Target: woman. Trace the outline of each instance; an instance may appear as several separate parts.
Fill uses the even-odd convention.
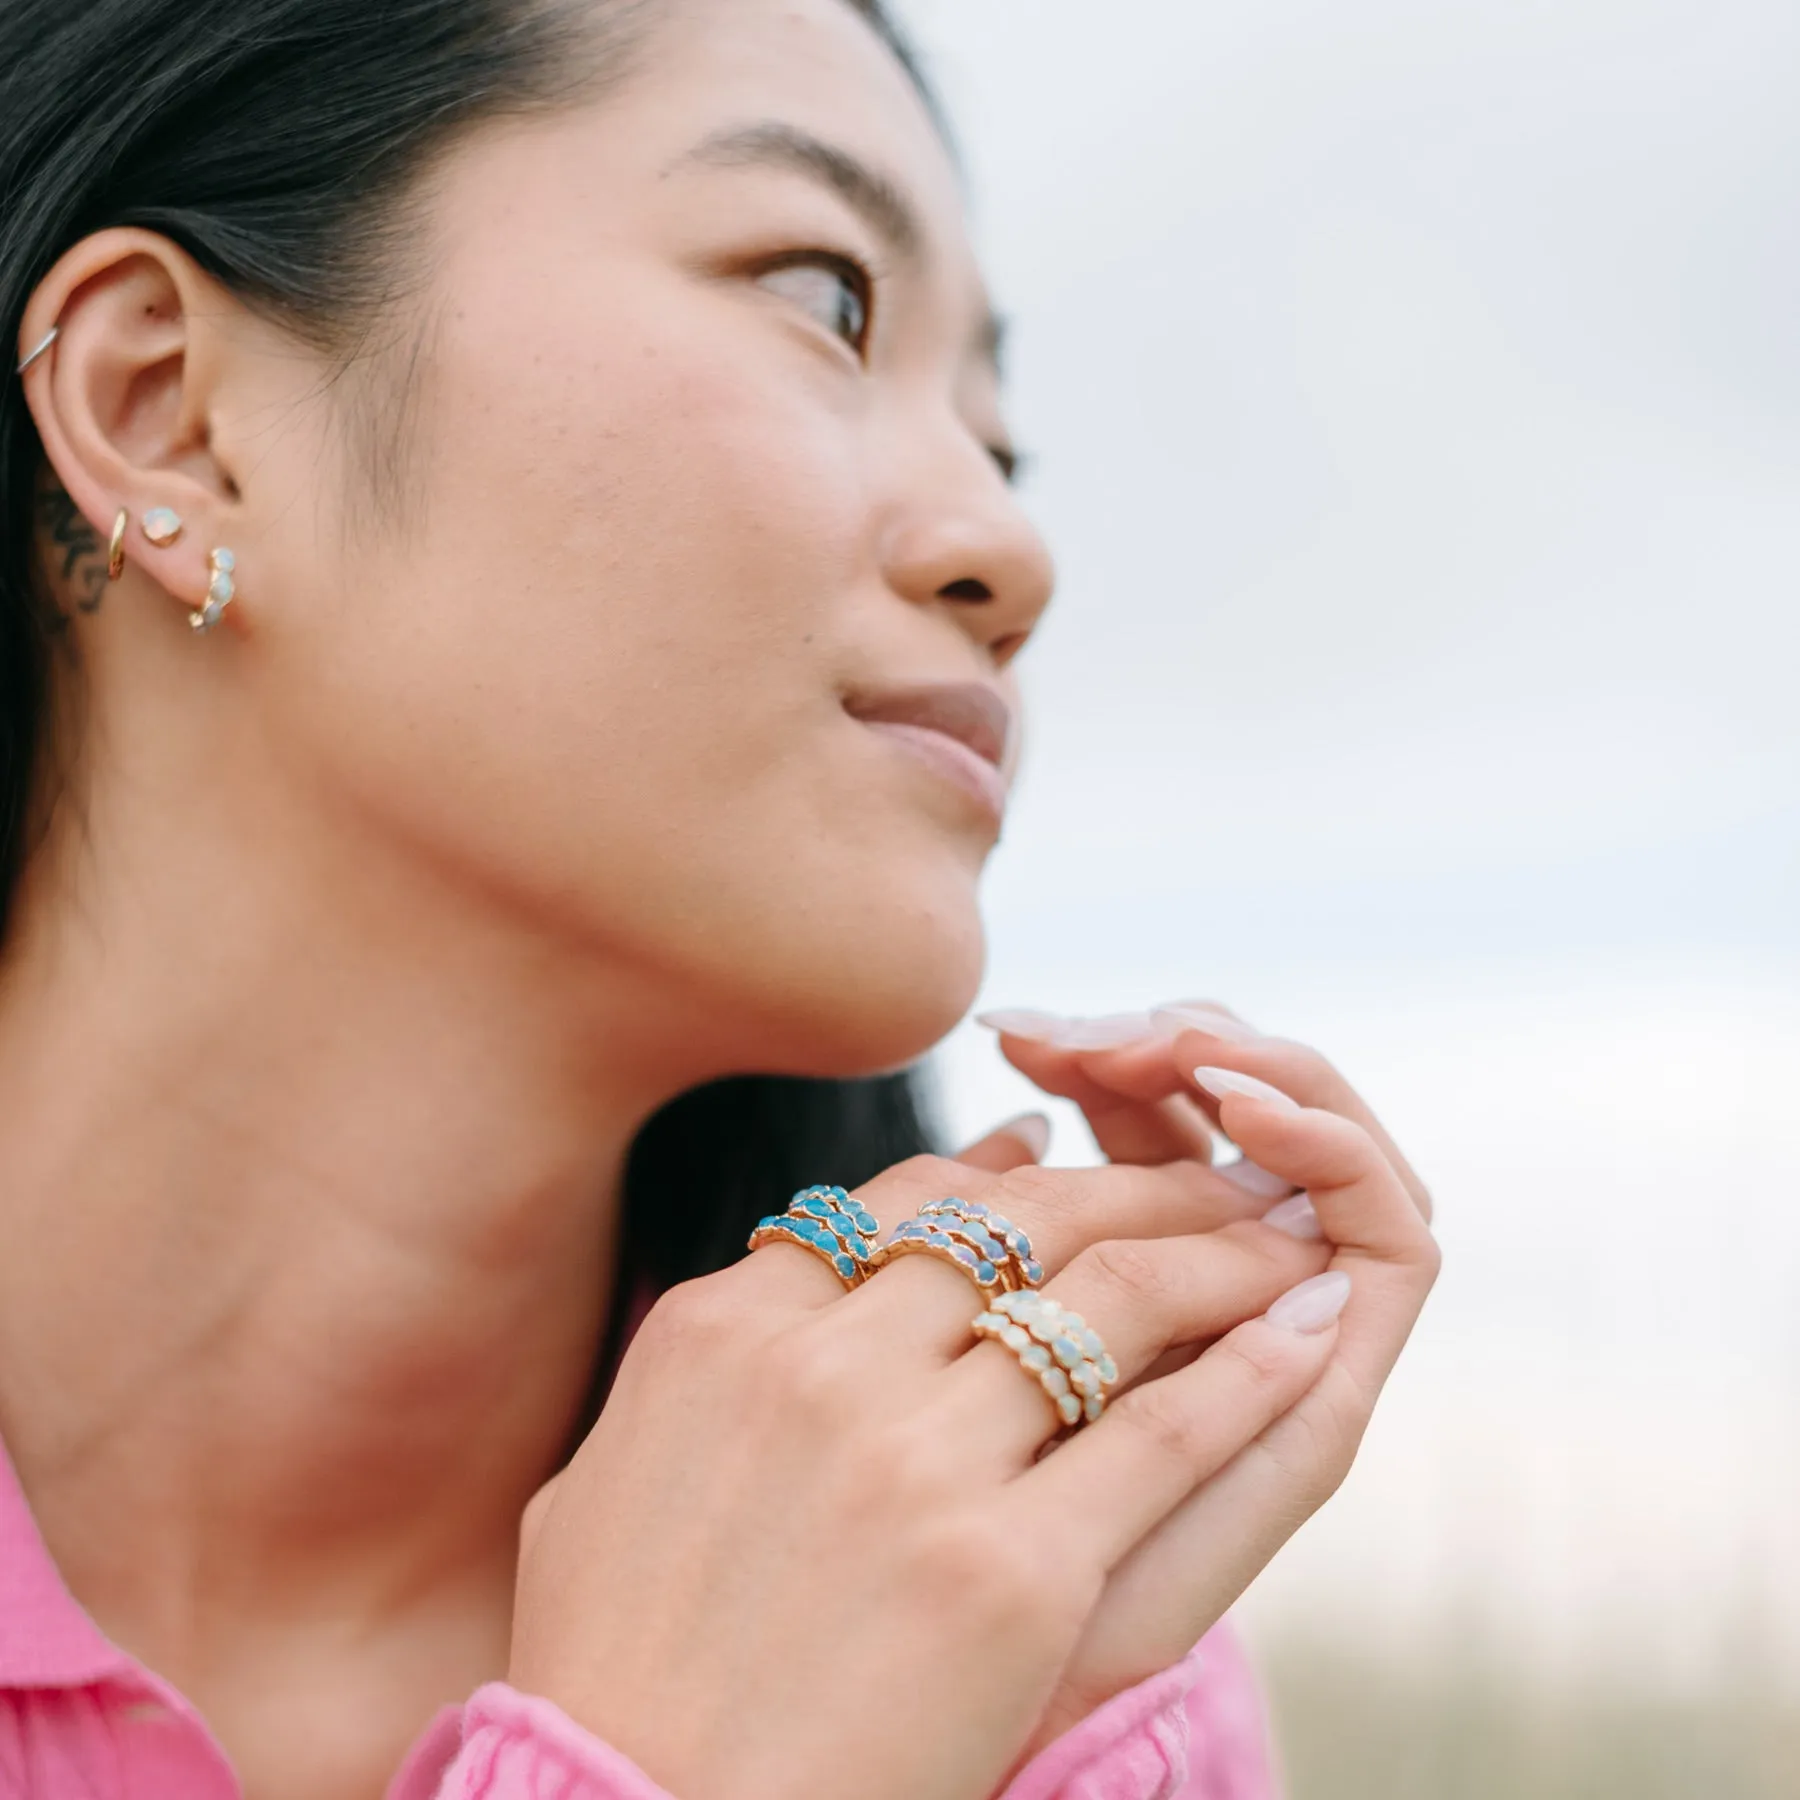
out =
[[[945,1163],[927,1157],[898,1077],[968,1006],[981,960],[976,879],[997,835],[1015,739],[1013,665],[1050,593],[1047,555],[1009,493],[991,325],[942,139],[889,24],[847,0],[15,0],[0,23],[0,286],[21,369],[3,402],[6,908],[0,1078],[0,1792],[10,1796],[869,1797],[1266,1792],[1227,1640],[1190,1649],[1340,1476],[1435,1267],[1417,1182],[1328,1065],[1213,1008],[1077,1035],[1033,1015],[999,1020],[1018,1066],[1087,1106],[1113,1167],[1046,1172],[1028,1121]],[[744,1234],[803,1180],[862,1182],[756,1234]],[[1216,1123],[1252,1158],[1228,1179],[1206,1160]]]

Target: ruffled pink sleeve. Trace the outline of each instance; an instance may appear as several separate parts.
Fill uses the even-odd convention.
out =
[[[1277,1800],[1256,1686],[1233,1635],[1221,1627],[1180,1663],[1118,1696],[1032,1760],[1008,1787],[1002,1800]],[[478,1691],[459,1716],[447,1714],[417,1748],[388,1800],[675,1800],[631,1761],[577,1725],[549,1702],[494,1683]]]

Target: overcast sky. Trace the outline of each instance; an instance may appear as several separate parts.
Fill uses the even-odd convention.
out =
[[[1624,1589],[1663,1604],[1646,1567],[1715,1587],[1720,1544],[1759,1558],[1800,1458],[1800,702],[1800,9],[1790,0],[1112,0],[913,0],[906,7],[959,125],[991,280],[1014,322],[1013,422],[1036,465],[1027,489],[1063,566],[1062,596],[1025,666],[1034,722],[1027,778],[991,881],[991,1003],[1109,1010],[1215,992],[1273,1028],[1317,1038],[1366,1086],[1441,1190],[1449,1270],[1340,1518],[1307,1534],[1292,1569],[1422,1569],[1457,1536],[1452,1499],[1421,1525],[1422,1470],[1453,1496],[1525,1469],[1550,1521],[1494,1579],[1555,1585],[1584,1557],[1602,1622],[1638,1629]],[[971,1129],[1023,1097],[971,1030],[943,1058],[945,1110]],[[1644,1522],[1632,1582],[1615,1579],[1621,1509]],[[1450,1428],[1459,1403],[1496,1421],[1488,1438]],[[1800,1645],[1800,1574],[1788,1559],[1784,1606]]]

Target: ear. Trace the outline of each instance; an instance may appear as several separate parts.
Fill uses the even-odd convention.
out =
[[[230,358],[227,333],[243,306],[166,237],[121,227],[91,235],[63,256],[35,291],[20,334],[35,344],[55,326],[55,344],[23,377],[27,401],[52,470],[75,507],[105,544],[121,507],[133,518],[125,540],[126,558],[190,610],[203,604],[211,576],[207,558],[212,547],[231,544],[239,483],[215,450],[212,425],[220,382]],[[152,507],[171,507],[184,523],[181,536],[165,549],[152,545],[137,527]],[[235,607],[223,616],[238,624]]]

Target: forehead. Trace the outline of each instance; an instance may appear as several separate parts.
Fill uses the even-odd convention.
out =
[[[940,132],[910,76],[886,44],[846,0],[672,0],[649,36],[633,80],[601,105],[621,132],[630,132],[661,179],[708,164],[691,154],[708,143],[782,124],[843,151],[898,189],[919,221],[921,258],[976,278],[959,176]],[[711,166],[729,166],[730,158],[714,158]]]

